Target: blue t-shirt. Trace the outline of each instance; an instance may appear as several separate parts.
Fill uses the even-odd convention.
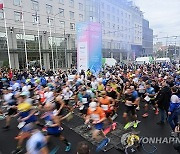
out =
[[[153,87],[148,88],[146,89],[146,93],[151,94],[155,94],[155,91]]]
[[[132,96],[133,96],[135,100],[136,99],[140,96],[138,96],[138,92],[137,91],[133,91]]]

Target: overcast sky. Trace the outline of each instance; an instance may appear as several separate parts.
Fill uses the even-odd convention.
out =
[[[180,0],[133,0],[137,6],[141,7],[140,8],[144,13],[144,17],[150,21],[150,26],[154,31],[154,35],[158,35],[159,37],[163,37],[168,35],[170,36],[174,36],[180,35]]]

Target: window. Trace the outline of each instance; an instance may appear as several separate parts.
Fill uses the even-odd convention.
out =
[[[83,21],[83,15],[81,14],[79,14],[79,21]]]
[[[102,21],[102,27],[105,27],[105,23],[106,22]]]
[[[74,7],[74,0],[69,0],[70,6],[70,7]]]
[[[113,16],[113,21],[115,21],[115,16]]]
[[[39,9],[39,3],[37,1],[33,0],[32,1],[32,9],[36,11],[40,10]]]
[[[117,19],[118,24],[120,20],[118,16]]]
[[[74,19],[74,12],[70,11],[70,19]]]
[[[117,8],[117,13],[119,16],[119,10]]]
[[[46,12],[49,14],[53,14],[53,9],[51,5],[46,4]]]
[[[53,20],[54,21],[53,19],[48,17],[47,20],[48,25],[53,26],[54,24]]]
[[[4,19],[4,15],[3,10],[0,10],[0,20]]]
[[[83,11],[83,4],[81,3],[79,3],[79,10],[82,11]]]
[[[110,19],[110,14],[107,14],[107,19]]]
[[[64,4],[64,0],[59,0],[59,3]]]
[[[103,10],[104,8],[104,3],[101,3],[101,6]]]
[[[65,22],[64,21],[60,21],[60,29],[65,29]]]
[[[32,15],[33,23],[35,24],[39,23],[40,25],[40,17],[37,15]]]
[[[22,13],[20,12],[14,12],[15,21],[21,21],[22,19]]]
[[[104,18],[104,12],[101,12],[101,17]]]
[[[108,22],[107,25],[108,28],[110,28],[110,22]]]
[[[75,23],[70,23],[70,28],[71,30],[75,30]]]
[[[93,22],[93,16],[90,16],[90,21]]]
[[[59,9],[59,13],[60,17],[64,17],[64,9],[60,8]]]
[[[14,0],[14,5],[19,6],[21,5],[21,0]]]
[[[110,7],[111,6],[107,5],[107,11],[110,11]]]

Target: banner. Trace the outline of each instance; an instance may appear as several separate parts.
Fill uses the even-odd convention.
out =
[[[101,70],[102,64],[102,42],[101,25],[98,23],[78,23],[77,25],[76,23],[77,39],[77,64],[78,72],[82,71],[80,70],[85,70],[89,69],[91,70],[93,74],[97,74]]]

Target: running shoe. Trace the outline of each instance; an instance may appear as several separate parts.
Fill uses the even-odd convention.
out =
[[[159,114],[159,110],[157,109],[156,108],[155,115],[158,115]]]
[[[131,127],[132,122],[128,122],[124,127],[124,129],[129,129],[127,128]]]
[[[148,117],[148,113],[146,113],[141,116],[144,118]]]
[[[107,146],[110,141],[110,138],[106,138],[105,143],[104,147],[105,146]]]
[[[12,151],[12,154],[19,154],[23,152],[23,149],[21,148],[17,148],[16,150]]]
[[[134,122],[134,123],[133,127],[136,128],[138,127],[138,122]]]
[[[166,124],[162,121],[160,121],[155,124],[159,125],[163,125]]]
[[[111,118],[113,121],[118,117],[118,114],[116,112]]]
[[[9,126],[4,126],[3,129],[5,130],[7,130],[11,127]]]
[[[117,126],[117,123],[116,122],[112,124],[112,130],[115,130]]]
[[[136,106],[136,110],[139,111],[140,109],[139,105],[137,108]]]
[[[68,143],[68,146],[66,146],[65,152],[69,152],[71,149],[71,143]]]

